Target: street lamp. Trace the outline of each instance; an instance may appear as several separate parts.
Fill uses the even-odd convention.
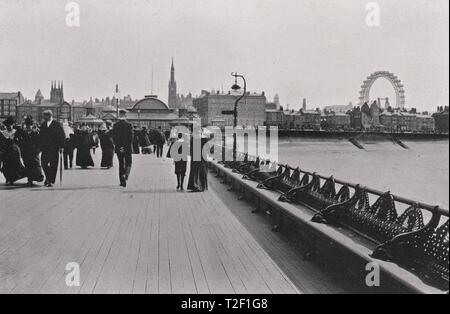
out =
[[[238,120],[238,105],[240,100],[245,97],[246,93],[246,81],[244,77],[244,76],[238,74],[238,73],[235,72],[230,74],[235,77],[235,82],[231,88],[233,91],[237,91],[241,89],[241,88],[237,83],[237,79],[240,78],[243,80],[244,84],[243,90],[243,94],[238,97],[235,101],[234,105],[233,116],[234,120],[233,121],[234,132],[233,133],[233,161],[236,161],[237,151],[237,135],[236,131]]]

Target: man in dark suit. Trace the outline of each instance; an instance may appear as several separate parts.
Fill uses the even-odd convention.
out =
[[[133,128],[131,124],[126,121],[126,110],[119,110],[119,121],[114,125],[113,130],[113,139],[117,156],[119,163],[119,170],[120,186],[125,187],[127,186],[127,181],[131,172],[132,160],[133,134]]]
[[[56,180],[59,162],[59,154],[63,152],[63,150],[65,139],[65,135],[64,130],[61,124],[53,119],[53,113],[49,109],[43,112],[44,123],[40,126],[40,148],[42,153],[41,158],[42,167],[44,171],[46,179],[45,180],[45,186],[52,187]]]
[[[163,150],[165,142],[165,137],[162,131],[161,130],[161,126],[159,126],[158,129],[156,138],[157,148],[157,157],[160,158],[161,158],[163,154]]]
[[[68,128],[66,130],[70,134],[66,134],[67,137],[66,137],[65,141],[63,158],[64,162],[64,170],[68,170],[70,166],[71,170],[73,167],[73,161],[75,146],[75,136],[74,132],[73,125],[70,121],[68,124]]]

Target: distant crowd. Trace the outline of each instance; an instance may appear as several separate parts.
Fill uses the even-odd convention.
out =
[[[99,127],[91,127],[85,124],[75,125],[71,123],[61,123],[54,121],[51,112],[47,112],[44,123],[39,124],[30,117],[26,117],[22,123],[17,123],[13,117],[8,118],[0,124],[0,171],[6,179],[6,185],[12,186],[19,180],[26,178],[28,186],[32,187],[35,183],[44,182],[44,186],[51,187],[55,184],[59,166],[60,176],[62,181],[62,166],[66,170],[77,166],[83,169],[95,166],[93,156],[100,147],[102,156],[100,167],[106,169],[113,167],[114,154],[118,156],[120,180],[121,186],[125,187],[131,170],[132,154],[154,154],[159,158],[163,157],[164,145],[176,145],[178,151],[186,139],[185,135],[161,130],[161,128],[150,129],[146,127],[132,126],[126,119],[126,113],[122,113],[117,123],[107,121]],[[207,189],[206,169],[204,167],[205,163],[192,161],[191,166],[190,191],[203,191]],[[184,190],[183,184],[186,170],[188,152],[183,152],[184,158],[174,161],[177,180],[177,189]],[[167,157],[171,157],[171,149],[168,149]]]

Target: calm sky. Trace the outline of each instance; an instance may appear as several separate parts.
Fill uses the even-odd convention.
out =
[[[115,84],[119,84],[122,95],[130,94],[135,99],[150,93],[152,67],[154,71],[154,92],[166,102],[171,56],[175,59],[176,77],[179,92],[199,94],[202,89],[229,89],[233,82],[229,72],[236,71],[245,75],[251,91],[265,91],[270,98],[278,92],[282,104],[290,104],[292,108],[300,107],[302,98],[306,98],[310,107],[356,103],[361,83],[372,71],[387,70],[395,73],[405,84],[407,104],[427,111],[449,103],[449,0],[377,0],[380,7],[380,27],[368,27],[366,23],[366,4],[371,1],[355,0],[116,0],[78,0],[80,7],[80,27],[67,27],[66,22],[65,0],[0,0],[0,92],[21,90],[27,98],[33,98],[38,88],[48,98],[51,80],[63,80],[66,101],[112,96]],[[380,80],[375,83],[371,96],[394,98],[394,92],[387,81]]]

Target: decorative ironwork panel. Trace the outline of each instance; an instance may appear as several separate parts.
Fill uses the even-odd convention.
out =
[[[426,282],[447,292],[449,288],[449,221],[447,217],[446,222],[439,226],[441,215],[435,213],[428,225],[416,231],[397,235],[392,239],[378,246],[373,252],[372,257],[388,261],[394,262],[408,269],[419,276]]]

